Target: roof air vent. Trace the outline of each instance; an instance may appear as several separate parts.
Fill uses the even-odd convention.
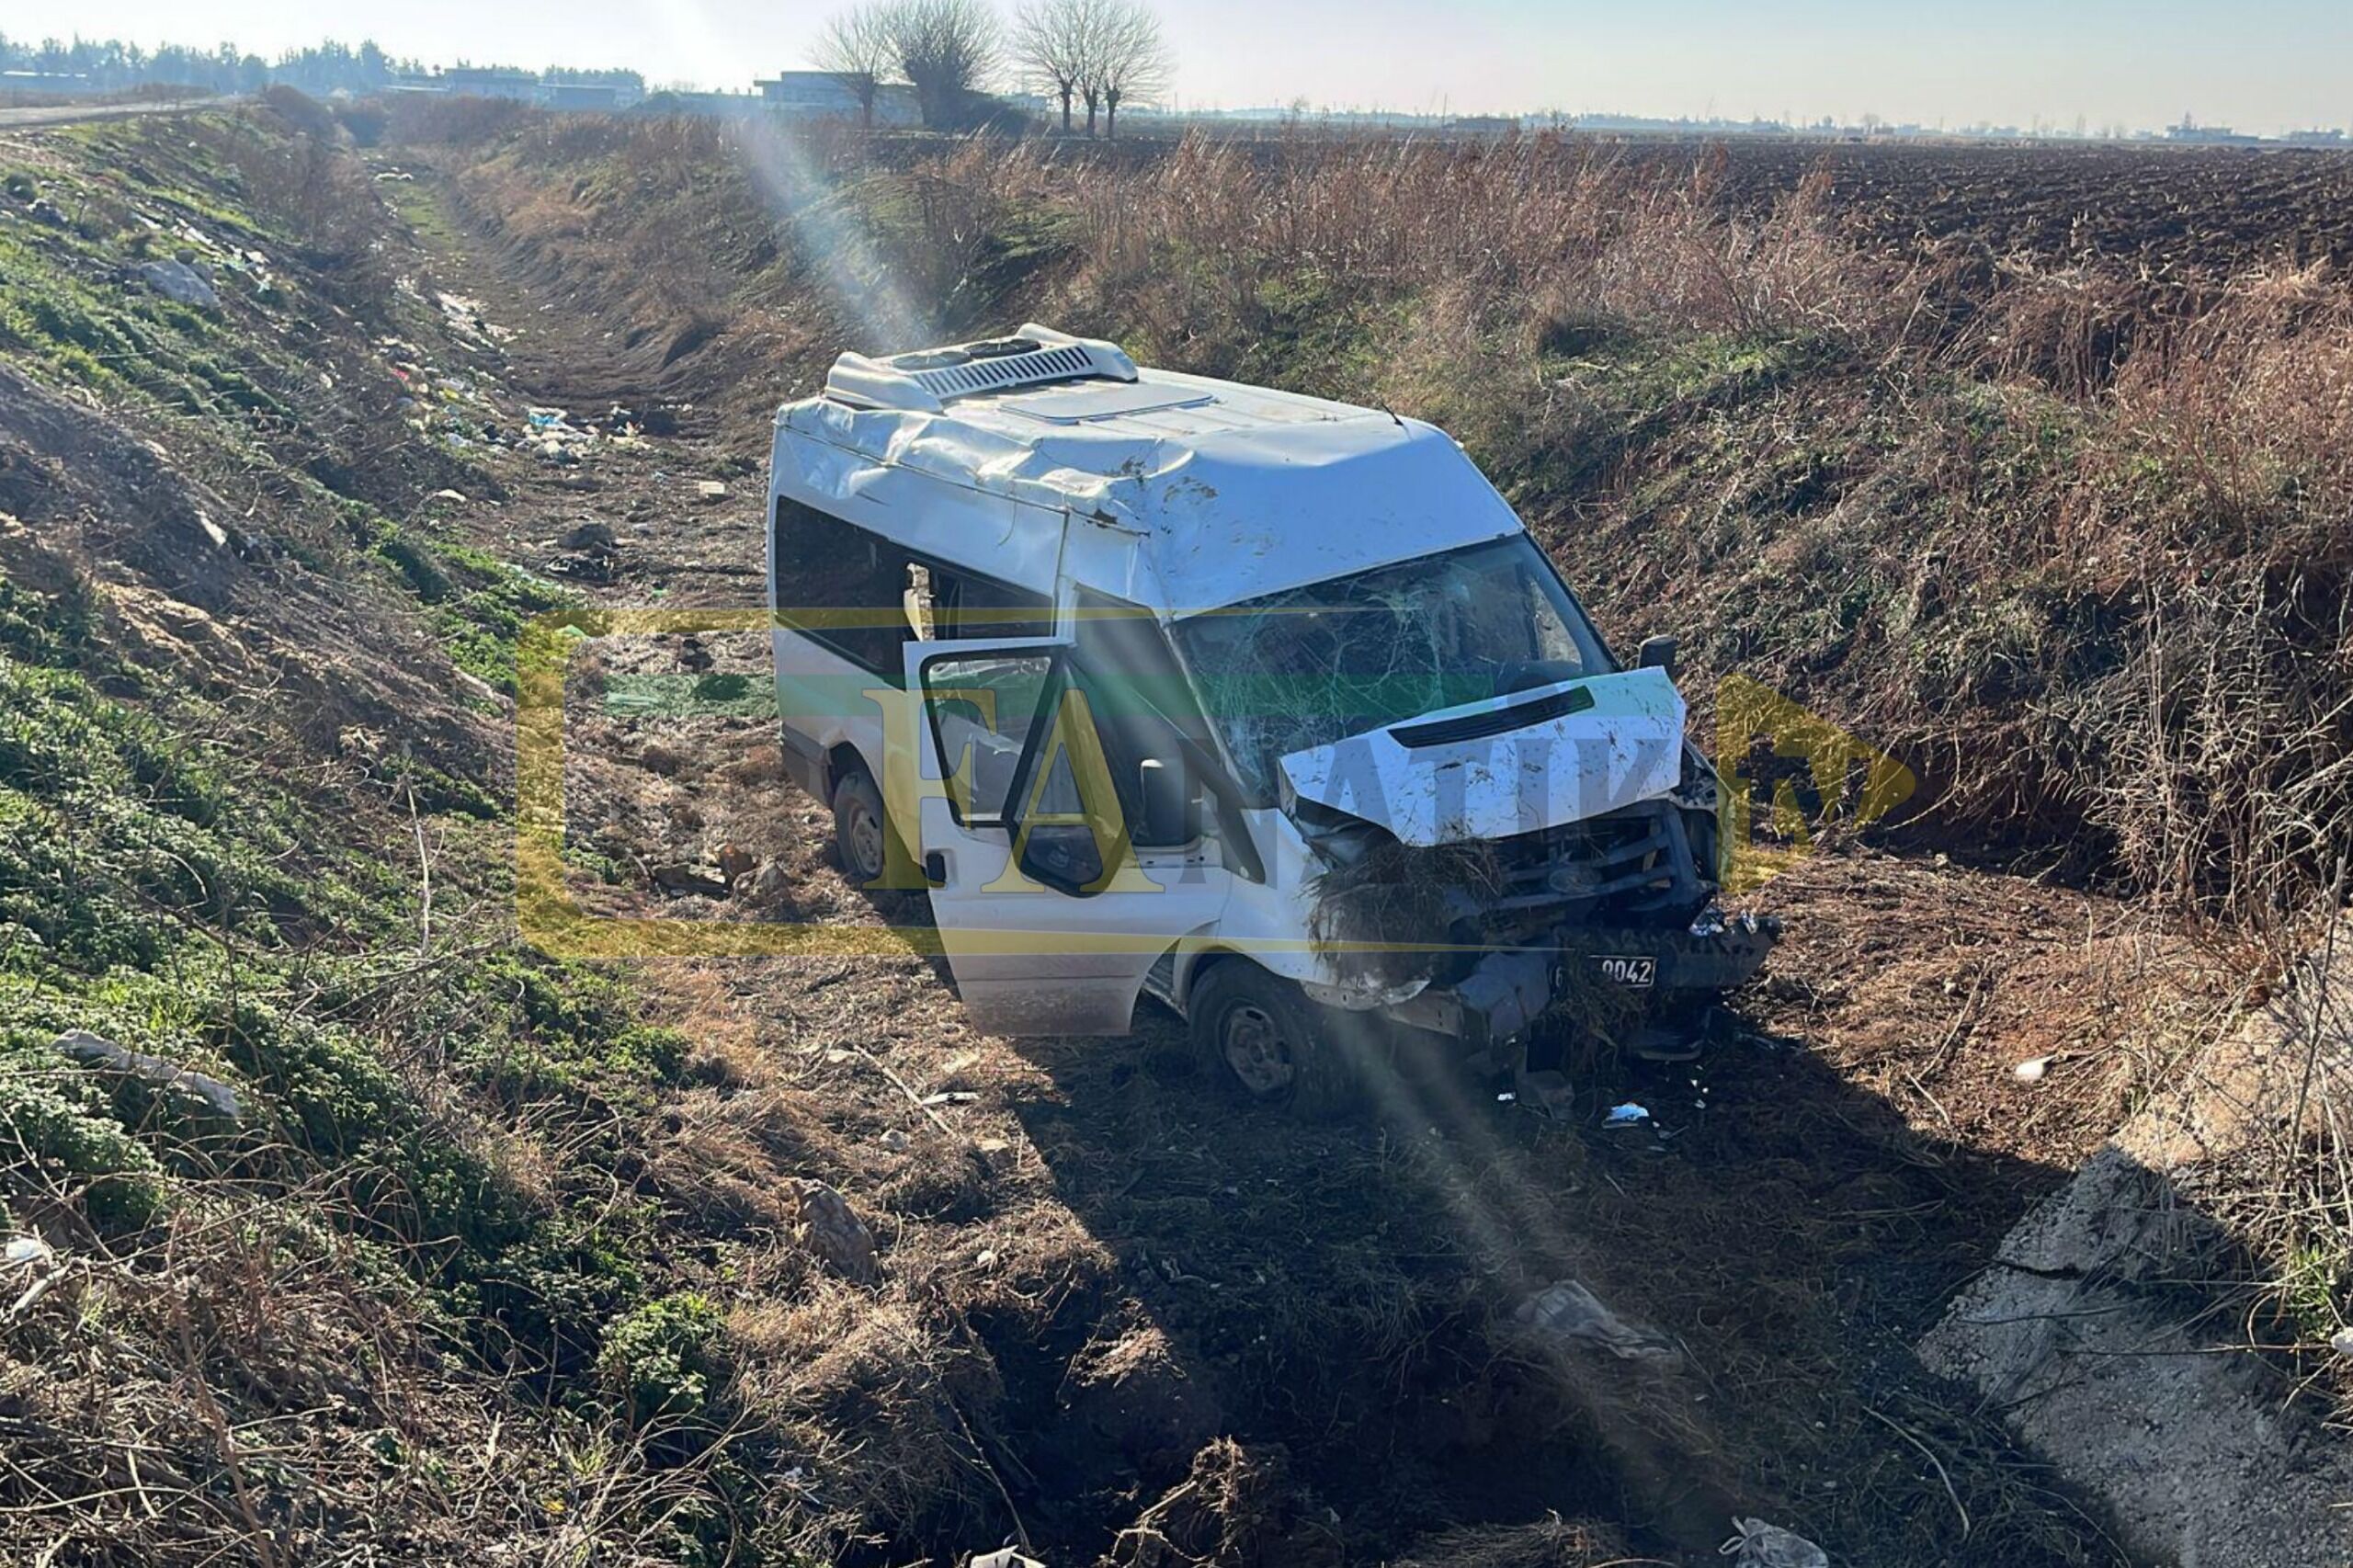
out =
[[[840,355],[827,378],[826,396],[851,405],[940,413],[949,400],[982,392],[1095,377],[1131,382],[1139,376],[1133,361],[1118,347],[1106,341],[1079,338],[1029,323],[1015,336],[906,353],[882,359],[852,354]]]

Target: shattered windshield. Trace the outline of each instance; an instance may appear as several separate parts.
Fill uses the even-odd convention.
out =
[[[1283,756],[1440,710],[1607,671],[1611,667],[1591,626],[1530,539],[1523,534],[1311,585],[1185,619],[1174,628],[1207,712],[1222,733],[1245,786],[1262,801],[1275,798],[1276,762]]]

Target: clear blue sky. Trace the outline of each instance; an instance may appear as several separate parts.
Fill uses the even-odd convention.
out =
[[[1913,0],[1666,0],[1606,5],[1584,0],[1163,0],[1161,9],[1180,61],[1176,90],[1183,103],[1231,107],[1290,101],[1406,109],[1620,111],[1660,115],[1878,116],[1893,120],[2156,126],[2184,114],[2255,131],[2353,123],[2353,3],[2270,0],[2238,6],[2176,0],[1987,0],[1961,6]],[[0,0],[0,32],[14,38],[63,34],[207,43],[226,39],[266,55],[329,35],[438,61],[633,65],[653,79],[732,86],[797,62],[829,6],[824,0],[405,0],[381,5],[294,4],[272,0]]]

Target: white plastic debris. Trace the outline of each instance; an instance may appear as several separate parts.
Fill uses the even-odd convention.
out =
[[[969,1568],[1046,1568],[1043,1563],[1012,1546],[1008,1546],[995,1551],[974,1555],[971,1558]]]
[[[1546,1337],[1601,1350],[1626,1360],[1679,1361],[1679,1349],[1657,1331],[1619,1316],[1578,1280],[1564,1278],[1522,1301],[1514,1312],[1514,1322]]]
[[[2329,1339],[2330,1347],[2339,1355],[2353,1356],[2353,1325],[2338,1329]]]
[[[6,1263],[12,1266],[26,1267],[39,1266],[53,1260],[54,1253],[48,1244],[39,1236],[28,1235],[10,1238],[6,1244],[4,1256]]]
[[[182,1095],[190,1107],[232,1122],[241,1118],[241,1104],[234,1089],[219,1079],[180,1066],[159,1057],[133,1051],[86,1030],[73,1029],[55,1037],[54,1049],[85,1067],[129,1075]]]
[[[1719,1554],[1734,1558],[1734,1568],[1830,1568],[1828,1556],[1819,1546],[1788,1530],[1756,1518],[1734,1518],[1736,1535],[1722,1546]]]
[[[2040,1081],[2045,1075],[2052,1060],[2051,1056],[2046,1055],[2023,1061],[2013,1068],[2013,1077],[2023,1083],[2033,1083]]]
[[[703,481],[698,483],[698,494],[703,501],[714,501],[723,499],[728,495],[728,487],[724,483],[714,481]]]
[[[1650,1119],[1650,1113],[1645,1107],[1634,1102],[1627,1102],[1611,1108],[1606,1114],[1604,1125],[1609,1127],[1622,1127],[1638,1125]]]
[[[131,269],[131,276],[153,290],[177,303],[205,310],[219,309],[219,300],[211,284],[191,267],[176,260],[159,260],[142,263]]]

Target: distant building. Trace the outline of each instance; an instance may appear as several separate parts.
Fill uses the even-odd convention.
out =
[[[87,74],[20,70],[0,71],[0,92],[63,97],[89,94],[95,90],[94,79]]]
[[[442,70],[437,79],[442,90],[457,95],[538,102],[542,85],[535,73],[501,68],[460,66]]]
[[[2248,146],[2259,144],[2261,139],[2256,136],[2237,133],[2226,126],[2198,126],[2187,114],[2180,124],[2166,128],[2165,134],[2166,140],[2178,143],[2204,145],[2240,145]]]
[[[2347,132],[2340,129],[2313,129],[2288,132],[2281,140],[2287,144],[2303,146],[2337,147],[2347,144]]]
[[[538,73],[510,69],[460,66],[430,74],[407,74],[394,79],[386,90],[398,93],[426,93],[516,101],[563,111],[616,111],[634,107],[645,97],[642,80],[633,73],[615,73],[613,80],[593,81],[546,80]]]
[[[787,71],[775,78],[756,81],[765,106],[795,119],[861,120],[862,111],[857,95],[838,74],[816,71]],[[876,125],[912,126],[921,122],[920,106],[911,85],[886,84],[876,89],[872,119]]]
[[[651,94],[637,106],[640,112],[654,115],[688,115],[720,119],[749,118],[767,111],[763,97],[750,93],[668,89]]]
[[[1519,122],[1516,118],[1492,115],[1468,115],[1455,117],[1446,121],[1441,129],[1447,132],[1459,134],[1500,137],[1515,132],[1519,129]]]
[[[570,111],[613,111],[631,108],[643,99],[642,87],[625,83],[542,82],[536,101],[551,109]]]

